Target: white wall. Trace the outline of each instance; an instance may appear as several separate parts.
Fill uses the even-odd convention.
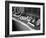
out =
[[[45,2],[45,0],[5,0],[8,1],[21,1],[32,2]]]
[[[5,36],[5,0],[0,0],[0,38],[5,38],[4,36]],[[46,35],[42,35],[42,36],[25,36],[25,37],[15,37],[15,38],[46,38]],[[16,1],[27,1],[27,2],[45,2],[45,0],[16,0]],[[15,1],[15,0],[14,0]],[[45,13],[46,14],[46,13]],[[45,15],[46,16],[46,15]],[[46,20],[45,21],[46,21]],[[46,24],[45,24],[46,25]],[[45,27],[46,27],[46,26]],[[46,29],[46,28],[45,28]]]

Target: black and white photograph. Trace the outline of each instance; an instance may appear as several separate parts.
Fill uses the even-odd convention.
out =
[[[7,21],[9,19],[8,23],[7,23],[8,25],[5,27],[8,28],[6,30],[8,29],[9,32],[8,32],[9,34],[8,35],[19,35],[20,34],[20,35],[23,35],[23,34],[34,34],[35,35],[36,34],[36,35],[40,35],[41,34],[41,35],[44,34],[44,19],[43,19],[44,18],[44,14],[43,14],[44,11],[43,10],[45,9],[43,8],[44,6],[43,7],[44,3],[41,4],[41,3],[38,3],[38,6],[37,3],[34,4],[34,3],[30,3],[30,4],[22,3],[22,2],[21,3],[16,3],[16,2],[8,2],[7,4],[9,5],[6,5],[7,8],[6,8],[6,12],[8,10],[7,14],[9,14],[9,16],[6,16],[6,18],[8,17]],[[7,6],[8,6],[8,7]],[[9,23],[9,24],[8,24]],[[8,25],[9,25],[9,26]],[[7,26],[8,26],[8,27]],[[8,29],[9,28],[9,29]],[[6,34],[7,34],[7,33]]]
[[[12,31],[31,31],[31,29],[34,30],[40,30],[40,8],[36,8],[26,7],[12,7]]]

